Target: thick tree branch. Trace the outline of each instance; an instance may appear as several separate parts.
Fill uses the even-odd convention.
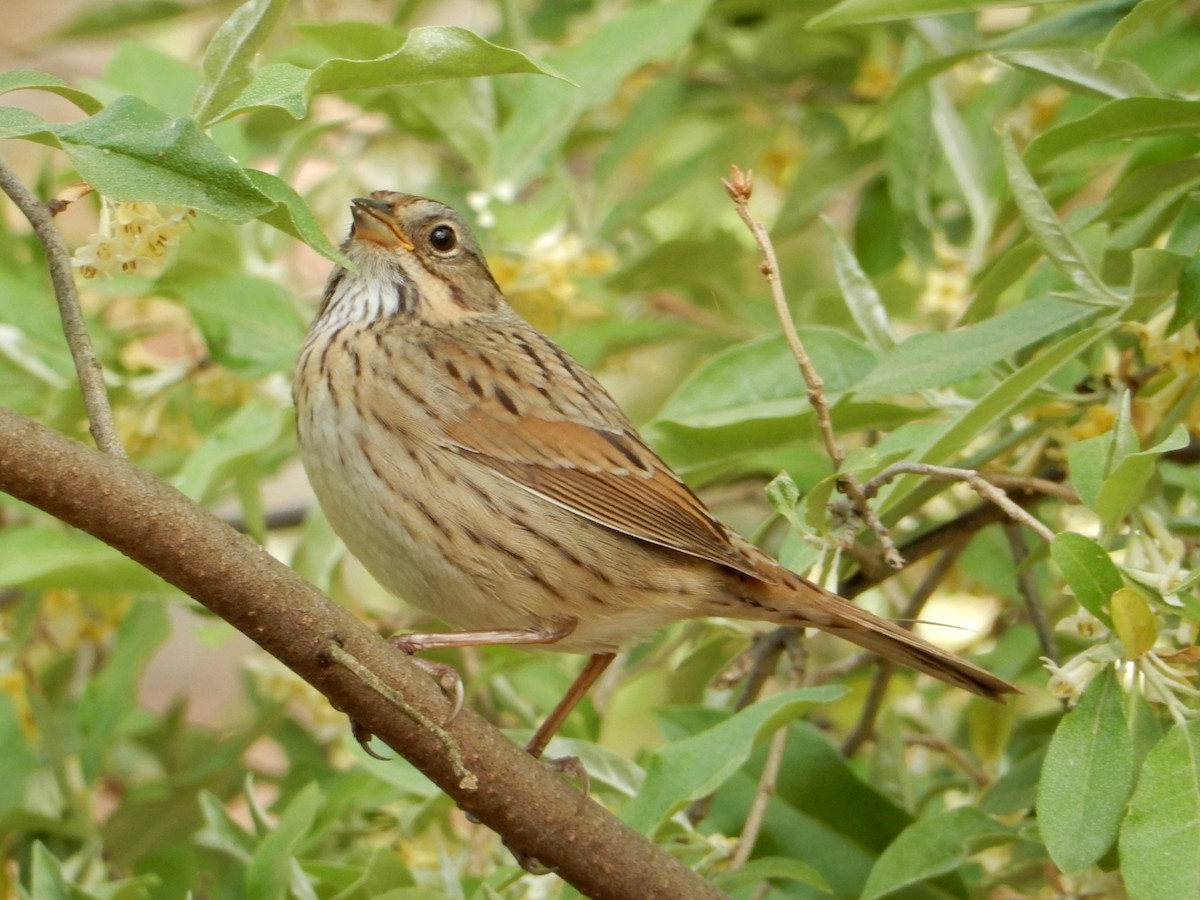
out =
[[[225,619],[324,693],[334,705],[410,761],[473,816],[502,835],[507,845],[519,854],[537,859],[591,898],[720,898],[723,893],[592,802],[582,802],[579,793],[474,713],[466,710],[443,726],[451,704],[429,675],[377,637],[367,626],[253,543],[153,476],[120,458],[98,452],[0,407],[0,489],[108,543],[173,584]],[[371,672],[370,685],[352,668]],[[346,653],[359,665],[346,666]]]

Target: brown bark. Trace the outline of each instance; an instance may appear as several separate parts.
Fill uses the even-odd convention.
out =
[[[544,767],[469,709],[442,728],[451,703],[429,675],[388,645],[361,622],[259,547],[152,475],[125,460],[94,450],[0,407],[0,489],[100,539],[172,583],[240,630],[326,695],[331,703],[415,765],[471,815],[499,833],[514,852],[537,859],[591,898],[717,898],[725,895]],[[397,694],[390,699],[377,690],[382,684]],[[359,664],[348,667],[346,654]]]

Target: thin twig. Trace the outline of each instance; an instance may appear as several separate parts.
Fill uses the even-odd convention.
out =
[[[126,455],[117,433],[103,378],[103,371],[94,351],[80,305],[68,249],[53,220],[50,209],[27,188],[0,156],[0,187],[28,219],[44,248],[48,267],[67,343],[74,361],[92,436],[100,450],[122,458]]]
[[[788,736],[788,727],[781,727],[772,737],[763,768],[750,809],[733,855],[728,865],[729,871],[736,871],[742,868],[750,858],[766,817],[769,801],[774,794],[786,749]]]
[[[774,796],[788,740],[788,728],[784,725],[773,735],[751,806],[748,812],[737,846],[729,864],[729,869],[734,872],[743,867],[749,860],[764,824],[770,799]],[[803,641],[793,629],[790,640],[784,640],[792,662],[787,679],[787,687],[792,688],[804,683],[806,675],[807,657]]]
[[[925,532],[906,540],[901,547],[907,565],[912,565],[947,547],[968,539],[984,528],[1008,520],[1005,512],[992,503],[984,502]],[[872,572],[858,571],[839,585],[838,593],[850,600],[881,583],[886,578]],[[1044,495],[1021,491],[1008,498],[1019,506],[1031,505],[1041,500]]]
[[[996,486],[1008,490],[1019,490],[1040,493],[1055,497],[1073,505],[1078,505],[1081,501],[1077,493],[1068,485],[1045,478],[986,470],[976,470],[979,477]]]
[[[909,745],[928,747],[945,755],[963,770],[978,788],[986,788],[991,782],[991,776],[976,765],[962,750],[940,738],[932,735],[910,735],[905,738],[905,743]]]
[[[719,690],[729,689],[739,682],[744,682],[743,690],[735,706],[735,710],[740,710],[754,703],[762,686],[773,671],[790,635],[795,633],[795,628],[784,626],[757,637],[748,649],[734,658],[713,680],[713,687]]]
[[[1061,661],[1053,632],[1042,605],[1038,588],[1032,572],[1025,564],[1029,554],[1027,545],[1019,527],[1011,521],[1004,524],[1004,531],[1008,540],[1014,563],[1018,589],[1024,599],[1031,623],[1038,639],[1042,655],[1057,663]]]
[[[744,709],[756,702],[764,685],[774,671],[780,656],[786,648],[794,661],[799,657],[803,666],[803,637],[795,627],[783,626],[757,637],[748,649],[740,654],[713,679],[713,687],[719,690],[728,689],[743,681],[743,686],[734,705],[736,712]],[[694,826],[707,817],[715,795],[709,794],[693,801],[687,809],[686,816]]]
[[[840,681],[855,672],[866,667],[879,660],[878,654],[868,651],[859,651],[837,660],[815,671],[811,677],[810,684],[819,685]]]
[[[790,349],[796,359],[807,388],[807,397],[815,413],[826,451],[833,463],[835,470],[840,470],[845,460],[845,455],[838,443],[833,428],[823,380],[812,363],[792,320],[772,241],[765,227],[750,212],[748,204],[753,188],[753,174],[732,166],[730,179],[722,182],[740,217],[756,240],[764,259],[761,270],[769,285],[779,320]],[[894,570],[903,566],[903,560],[885,527],[868,504],[861,487],[853,476],[844,473],[839,476],[839,487],[851,500],[857,514],[878,539],[884,559]]]
[[[918,474],[932,479],[964,482],[981,496],[1001,509],[1012,519],[1024,525],[1048,542],[1052,542],[1055,536],[1053,531],[1036,519],[1008,497],[1002,490],[991,483],[975,470],[902,461],[890,465],[867,483],[862,490],[868,498],[874,497],[882,487],[902,474]]]
[[[852,756],[874,733],[875,721],[882,708],[888,685],[895,667],[885,660],[881,660],[874,676],[858,722],[843,743],[841,751],[844,756]],[[913,592],[899,622],[902,627],[909,627],[919,616],[929,598],[949,573],[965,546],[965,542],[946,547]]]

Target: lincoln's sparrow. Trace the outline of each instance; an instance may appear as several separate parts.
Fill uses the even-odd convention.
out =
[[[1015,690],[1009,683],[816,586],[785,568],[718,521],[639,436],[604,388],[574,359],[517,315],[500,292],[471,233],[454,210],[428,199],[381,191],[352,202],[353,228],[343,250],[358,270],[335,269],[300,357],[294,387],[302,459],[323,510],[351,551],[385,587],[465,632],[405,636],[396,642],[406,650],[493,644],[548,644],[559,650],[593,655],[588,668],[529,748],[536,754],[616,651],[662,625],[690,617],[725,616],[820,629],[990,699]]]

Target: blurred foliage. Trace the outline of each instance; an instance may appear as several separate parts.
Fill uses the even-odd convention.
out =
[[[735,714],[732,694],[707,685],[747,641],[745,625],[715,622],[679,625],[633,651],[617,678],[573,716],[553,752],[577,754],[592,773],[592,794],[737,897],[1178,897],[1200,894],[1200,727],[1195,718],[1200,357],[1200,27],[1193,5],[1161,0],[1071,0],[1013,8],[964,0],[699,0],[464,3],[472,29],[431,23],[437,3],[365,4],[360,21],[338,17],[338,4],[94,2],[37,51],[105,47],[104,72],[76,83],[30,68],[0,73],[0,136],[41,143],[32,183],[47,197],[83,178],[98,190],[59,217],[75,244],[84,300],[123,438],[136,461],[229,515],[385,631],[430,624],[384,597],[343,554],[317,510],[291,530],[271,477],[295,465],[287,379],[351,198],[381,187],[434,196],[471,214],[513,303],[613,385],[659,451],[729,519],[803,570],[852,575],[851,555],[837,549],[858,530],[837,502],[806,391],[780,332],[752,243],[719,184],[733,162],[757,174],[752,209],[771,228],[795,321],[825,381],[849,470],[865,480],[898,460],[1064,480],[1079,496],[1053,494],[1031,507],[1059,536],[1018,563],[999,526],[961,533],[962,554],[924,617],[963,623],[959,645],[1027,692],[1004,709],[898,672],[866,750],[838,752],[860,716],[871,669],[853,666],[831,687],[777,694]],[[155,712],[144,701],[146,667],[181,627],[205,634],[213,666],[228,664],[229,632],[191,612],[187,600],[116,553],[7,499],[0,508],[0,893],[41,899],[213,896],[379,898],[574,896],[551,876],[531,877],[405,763],[364,757],[324,700],[261,657],[243,663],[244,691],[220,723],[198,722],[184,701]],[[0,402],[83,440],[87,427],[38,248],[7,216],[0,246]],[[459,657],[473,706],[521,736],[553,705],[575,672],[576,660],[502,649]],[[977,505],[968,491],[908,475],[883,486],[876,507],[901,547]],[[771,733],[787,728],[782,771],[749,863],[735,871],[728,861],[747,820]],[[1059,627],[1049,677],[1024,603],[1027,593]],[[866,601],[894,614],[925,568],[893,577]],[[809,675],[847,656],[845,646],[809,639]],[[40,115],[30,92],[51,93],[79,109],[69,116]]]

